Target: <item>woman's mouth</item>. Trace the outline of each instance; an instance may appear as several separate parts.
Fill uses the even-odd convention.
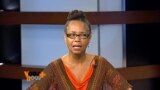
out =
[[[82,46],[80,45],[73,45],[73,48],[77,50],[81,49]]]

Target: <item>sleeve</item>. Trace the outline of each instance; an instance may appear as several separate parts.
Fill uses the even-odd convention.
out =
[[[45,67],[43,71],[42,71],[44,75],[45,73],[45,76],[39,80],[34,81],[32,85],[26,89],[29,90],[49,90],[51,83],[54,84],[54,74],[52,73],[54,73],[52,69],[52,65],[50,64],[46,67]],[[53,89],[53,84],[52,87]]]
[[[104,81],[108,82],[106,83],[110,85],[112,89],[110,90],[128,90],[129,88],[133,88],[132,87],[124,77],[110,64],[104,57],[99,57],[104,60],[106,64],[105,63],[106,68],[105,66],[106,70],[106,72],[105,76],[106,80]]]

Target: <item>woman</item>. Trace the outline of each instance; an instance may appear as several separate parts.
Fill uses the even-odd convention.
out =
[[[33,83],[28,89],[31,90],[131,90],[131,86],[114,68],[106,59],[101,56],[95,55],[90,54],[86,53],[86,49],[90,41],[91,37],[91,27],[89,22],[86,17],[82,11],[75,10],[70,13],[69,14],[67,19],[68,19],[65,25],[65,31],[64,39],[66,44],[68,48],[68,53],[60,58],[52,62],[45,68],[43,72],[47,75],[46,76],[40,80]]]

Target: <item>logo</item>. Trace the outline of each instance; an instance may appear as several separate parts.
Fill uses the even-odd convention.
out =
[[[45,77],[46,74],[44,72],[40,72],[30,71],[24,71],[25,77],[26,75],[26,80],[28,81],[35,80],[39,80]]]

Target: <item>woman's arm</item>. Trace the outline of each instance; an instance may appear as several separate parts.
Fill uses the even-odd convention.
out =
[[[46,66],[42,72],[46,75],[44,77],[39,80],[36,80],[30,87],[29,86],[27,90],[48,90],[50,87],[51,83],[55,82],[54,81],[53,77],[54,78],[53,74],[54,76],[52,68],[50,67],[52,67],[50,63],[47,67]]]
[[[106,79],[107,83],[111,85],[111,87],[115,89],[116,90],[132,90],[132,87],[124,77],[113,67],[114,66],[110,64],[105,58],[101,57],[101,59],[104,59],[106,64],[105,69],[106,67]]]

